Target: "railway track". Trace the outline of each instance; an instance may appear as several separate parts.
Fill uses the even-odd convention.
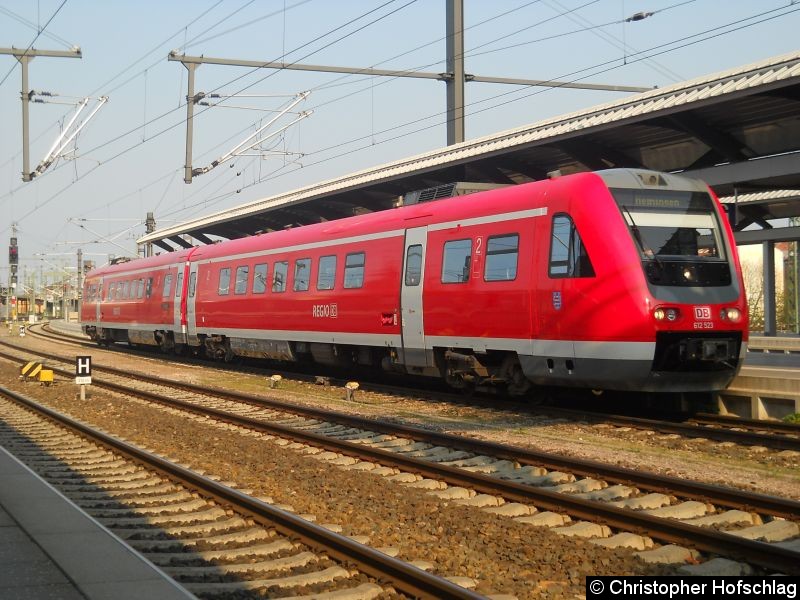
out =
[[[746,419],[706,414],[695,415],[682,422],[670,420],[637,417],[555,407],[537,408],[535,409],[548,416],[595,424],[603,423],[622,428],[629,428],[697,439],[698,438],[750,446],[758,446],[779,450],[800,451],[800,424],[771,421]],[[403,393],[411,395],[419,394],[418,390],[403,390],[393,387],[365,384],[364,389],[393,394]],[[455,394],[425,391],[426,396],[446,402],[463,403],[463,398]],[[73,343],[67,336],[45,336]],[[88,342],[78,342],[92,348],[97,348],[96,344]],[[496,403],[491,406],[498,410],[503,410],[503,406]]]
[[[133,445],[96,430],[10,390],[0,387],[0,443],[112,532],[172,576],[191,592],[205,596],[241,598],[244,592],[285,593],[310,589],[314,594],[348,593],[347,598],[405,597],[466,599],[483,597],[457,585],[273,506],[270,500],[257,499],[242,491],[215,481]]]
[[[674,544],[706,554],[731,557],[770,571],[797,572],[800,564],[798,549],[800,506],[798,502],[581,461],[325,411],[294,406],[250,396],[145,378],[150,391],[102,378],[94,383],[165,406],[292,441],[301,451],[336,464],[368,470],[391,469],[386,474],[401,483],[431,488],[432,493],[532,524],[548,525],[564,535],[586,535],[602,545],[638,546],[643,550],[658,543],[664,548]],[[114,377],[127,377],[124,372],[115,372]],[[181,390],[181,399],[176,398],[176,387]]]

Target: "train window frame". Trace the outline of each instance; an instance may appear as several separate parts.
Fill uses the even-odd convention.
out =
[[[224,296],[229,295],[230,291],[230,285],[231,267],[224,267],[219,270],[218,285],[218,296]]]
[[[236,269],[234,283],[234,295],[247,295],[249,279],[249,265],[239,265]]]
[[[177,298],[181,295],[184,275],[183,271],[178,270],[175,291],[175,297]]]
[[[596,276],[591,259],[580,234],[571,216],[566,213],[557,213],[552,216],[548,268],[548,276],[553,279],[574,278],[590,278]],[[565,219],[569,226],[568,235],[566,242],[556,235],[556,227],[558,219]],[[558,248],[556,241],[566,250],[566,258],[557,260],[554,259],[554,249]],[[564,272],[560,272],[563,267]]]
[[[486,251],[484,263],[484,271],[483,278],[485,282],[516,281],[519,271],[519,251],[520,233],[507,233],[489,236],[486,242]],[[502,256],[514,254],[514,268],[513,277],[489,277],[490,268],[494,262],[492,257]],[[517,241],[513,249],[510,248],[497,250],[492,250],[492,242],[506,238],[513,238]],[[504,268],[508,271],[508,267]]]
[[[365,273],[366,251],[360,251],[346,254],[345,259],[345,264],[343,272],[343,289],[359,289],[364,287]]]
[[[473,249],[473,238],[461,238],[454,240],[449,240],[444,243],[442,253],[442,267],[440,280],[442,284],[465,284],[469,282]],[[456,245],[465,243],[468,242],[468,248],[457,247]],[[460,275],[448,275],[449,272],[457,273],[460,272]],[[469,251],[466,255],[460,252],[465,249]]]
[[[167,298],[171,296],[172,287],[172,273],[168,273],[164,279],[164,285],[162,293],[162,298]]]
[[[190,274],[188,286],[188,297],[193,298],[196,296],[197,282],[197,272],[193,270]]]
[[[310,258],[295,259],[295,266],[293,280],[293,291],[297,292],[308,291],[310,284],[310,277],[312,265],[312,259]],[[305,272],[304,277],[302,277],[300,271],[305,268]]]
[[[288,269],[289,261],[276,261],[273,266],[273,278],[271,291],[274,293],[284,293],[287,287]]]
[[[406,287],[415,287],[420,285],[421,281],[423,261],[423,248],[422,244],[414,244],[407,247],[404,277],[404,282]],[[414,262],[412,262],[412,251],[413,253]]]
[[[332,290],[335,288],[335,284],[337,265],[337,255],[326,255],[319,258],[316,288],[318,290]],[[332,261],[332,270],[328,264]]]
[[[252,289],[252,294],[263,294],[267,292],[268,263],[264,262],[255,264],[254,267]]]

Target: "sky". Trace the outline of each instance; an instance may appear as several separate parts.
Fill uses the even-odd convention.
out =
[[[196,69],[196,92],[221,95],[194,111],[193,167],[207,167],[272,119],[276,121],[263,131],[274,135],[252,150],[184,183],[187,68],[167,56],[171,53],[231,59],[445,72],[445,0],[421,0],[0,0],[0,47],[64,51],[80,46],[82,58],[35,57],[29,64],[30,89],[51,94],[34,96],[47,102],[30,104],[30,163],[35,170],[72,117],[79,99],[91,98],[76,124],[92,111],[101,96],[109,98],[59,157],[31,182],[22,182],[21,67],[13,56],[0,54],[0,238],[7,241],[17,227],[22,280],[59,278],[74,268],[77,248],[100,266],[112,256],[135,255],[147,212],[154,212],[157,229],[446,145],[444,83],[435,80],[360,76],[208,65]],[[797,50],[796,33],[800,24],[800,2],[765,0],[464,0],[466,72],[477,75],[649,87],[661,87]],[[472,83],[466,85],[466,139],[475,138],[626,97],[629,93]],[[0,257],[0,283],[8,277],[7,256]],[[310,93],[287,113],[280,113],[302,92]]]

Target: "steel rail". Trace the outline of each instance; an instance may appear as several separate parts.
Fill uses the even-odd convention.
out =
[[[477,600],[483,596],[353,540],[221,484],[126,442],[92,428],[59,412],[41,405],[35,401],[0,385],[0,394],[90,438],[112,448],[129,459],[165,474],[171,479],[223,504],[231,505],[237,511],[250,517],[261,525],[274,528],[284,535],[293,538],[318,551],[327,553],[338,562],[355,563],[361,571],[381,581],[389,583],[402,593],[418,598],[430,599]]]
[[[514,501],[531,503],[547,510],[565,512],[578,519],[604,523],[615,529],[643,533],[660,541],[690,546],[709,553],[732,557],[771,570],[800,575],[800,553],[784,548],[674,521],[534,487],[396,454],[391,452],[268,423],[216,409],[200,407],[191,403],[164,397],[148,391],[131,389],[119,384],[98,381],[94,383],[124,394],[133,395],[167,406],[180,408],[197,414],[208,415],[232,424],[337,451],[363,459],[397,467],[426,477],[445,480],[450,484],[469,487],[483,493],[499,495]],[[795,518],[800,517],[800,503],[774,498],[779,504],[795,506],[791,514]]]
[[[777,431],[789,434],[800,436],[800,423],[792,423],[780,421],[751,419],[725,415],[717,415],[706,413],[698,413],[691,416],[689,420],[700,424],[713,425],[720,425]]]
[[[584,410],[548,406],[543,409],[546,413],[574,419],[589,419],[595,422],[657,431],[666,434],[678,434],[685,437],[700,437],[722,441],[730,441],[740,444],[761,445],[780,450],[800,451],[800,424],[787,423],[776,421],[757,420],[704,413],[693,414],[686,422],[674,422],[617,414],[593,412]],[[35,332],[31,332],[41,337],[53,339],[55,336],[83,346],[96,347],[96,344],[54,332],[52,337]],[[725,427],[739,427],[749,429],[761,429],[771,433],[758,433],[751,431],[740,431],[708,428],[703,425],[719,425]]]
[[[590,413],[568,409],[555,409],[564,414],[578,414],[588,416],[602,422],[618,426],[626,426],[657,431],[661,433],[676,434],[687,437],[700,437],[722,441],[729,441],[737,443],[747,443],[753,445],[764,445],[774,449],[800,451],[800,438],[758,433],[750,431],[737,431],[726,429],[715,429],[692,423],[675,423],[645,418],[621,415]]]
[[[564,469],[582,476],[593,477],[660,492],[664,491],[706,501],[726,507],[752,511],[790,519],[800,518],[800,502],[783,498],[629,469],[586,459],[567,457],[419,428],[340,413],[324,409],[296,405],[239,392],[173,381],[140,373],[132,373],[121,369],[94,365],[94,370],[199,394],[203,394],[285,412],[304,417],[334,422],[344,425],[441,445],[477,454],[487,454],[501,459],[515,461],[523,465],[539,466],[552,470]],[[126,394],[132,394],[160,403],[176,401],[156,394],[101,380],[94,376],[93,384]],[[18,362],[26,361],[0,351],[0,356]],[[75,373],[56,368],[52,370],[71,378]],[[59,356],[45,353],[29,351],[63,361]],[[289,435],[295,430],[287,429],[279,435]],[[199,409],[196,405],[186,403],[190,408]]]

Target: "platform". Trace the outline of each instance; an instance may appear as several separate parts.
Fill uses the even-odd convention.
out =
[[[55,332],[78,337],[85,339],[90,339],[82,331],[80,322],[74,321],[52,320],[48,322],[50,327]]]
[[[789,415],[800,413],[800,368],[748,366],[746,361],[738,375],[727,389],[716,394],[720,414],[729,414],[747,418],[760,419],[782,419]]]
[[[179,586],[162,571],[128,547],[4,449],[0,448],[0,576],[0,598],[7,600],[107,600],[111,598],[118,600],[150,598],[184,600],[196,597]]]

